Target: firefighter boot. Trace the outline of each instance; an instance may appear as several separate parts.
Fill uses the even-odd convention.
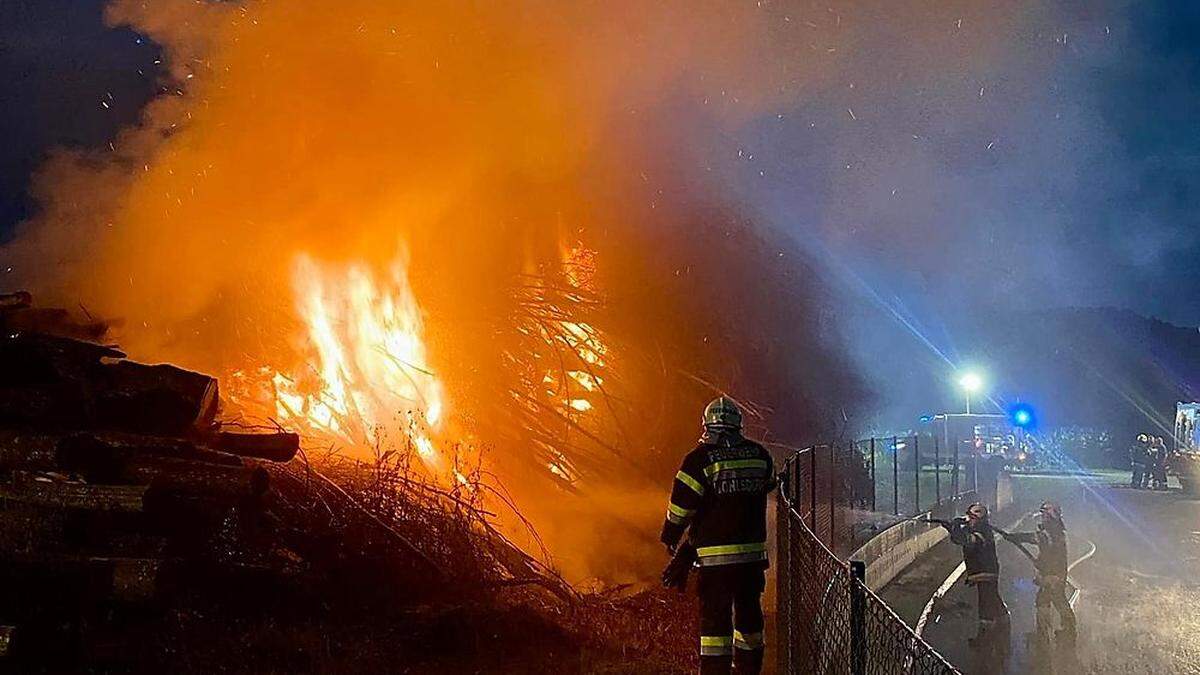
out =
[[[762,669],[764,654],[764,644],[760,621],[758,625],[759,631],[752,633],[743,633],[735,629],[734,640],[734,651],[733,672],[739,675],[759,675]]]

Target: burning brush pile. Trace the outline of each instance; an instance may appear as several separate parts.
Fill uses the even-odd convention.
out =
[[[396,659],[452,653],[464,667],[483,640],[534,640],[543,658],[587,659],[587,644],[618,636],[622,649],[663,650],[634,614],[675,616],[681,598],[658,595],[584,597],[495,529],[481,498],[510,499],[464,466],[448,488],[411,464],[430,461],[416,440],[369,465],[325,458],[318,469],[299,452],[300,436],[278,429],[246,429],[219,421],[221,407],[215,378],[169,365],[130,362],[119,349],[101,343],[109,327],[60,309],[36,308],[28,293],[0,294],[0,583],[0,651],[5,661],[35,667],[141,667],[168,662],[185,670],[229,669],[229,644],[256,651],[234,670],[394,669]],[[560,627],[565,612],[572,617],[576,633]],[[662,641],[672,622],[655,621]],[[455,644],[470,633],[473,647]]]

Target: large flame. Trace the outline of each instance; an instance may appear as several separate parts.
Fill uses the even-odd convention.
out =
[[[439,426],[444,406],[442,387],[428,364],[420,311],[407,280],[406,265],[402,257],[393,262],[386,277],[375,275],[364,263],[322,266],[306,253],[297,256],[293,278],[297,314],[303,319],[304,335],[296,336],[298,352],[307,357],[302,371],[292,373],[276,372],[272,377],[276,413],[281,424],[298,428],[311,437],[333,437],[352,449],[379,447],[381,431],[389,426],[401,429],[413,440],[423,462],[435,467],[439,461],[429,434]]]

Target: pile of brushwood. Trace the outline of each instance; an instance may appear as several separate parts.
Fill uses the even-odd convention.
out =
[[[431,484],[409,469],[412,448],[392,450],[368,465],[330,455],[309,461],[297,436],[280,429],[232,428],[221,423],[217,380],[175,366],[138,364],[104,341],[106,324],[65,310],[37,308],[28,293],[0,294],[0,667],[28,672],[96,671],[255,672],[590,672],[684,672],[694,667],[694,626],[687,596],[665,591],[578,593],[538,557],[525,553],[496,530],[482,505],[485,493],[505,502],[504,491],[473,476],[451,491]]]

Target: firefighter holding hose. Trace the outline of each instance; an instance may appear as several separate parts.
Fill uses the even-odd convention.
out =
[[[1033,532],[1001,533],[1006,539],[1016,544],[1032,544],[1038,547],[1038,557],[1034,560],[1038,590],[1035,601],[1036,619],[1036,636],[1040,644],[1048,645],[1055,636],[1069,644],[1074,644],[1076,629],[1076,618],[1067,596],[1066,590],[1068,566],[1068,555],[1066,530],[1059,504],[1047,501],[1040,506],[1038,529]],[[1056,634],[1053,629],[1053,617],[1057,613],[1061,628]]]
[[[733,665],[738,673],[760,673],[764,651],[762,599],[767,566],[766,533],[767,496],[776,484],[772,458],[763,446],[742,436],[742,414],[735,402],[723,396],[711,402],[703,412],[703,433],[697,446],[686,455],[674,479],[661,539],[674,558],[662,576],[665,586],[685,587],[688,570],[694,565],[699,568],[701,674],[730,673]],[[689,539],[680,545],[686,530]]]
[[[978,631],[976,637],[969,640],[973,646],[981,646],[1006,633],[1009,622],[1008,608],[999,594],[999,575],[1000,569],[995,542],[995,532],[990,523],[987,506],[975,502],[967,508],[965,515],[943,524],[949,531],[951,541],[963,549],[967,585],[976,587],[978,604]]]

